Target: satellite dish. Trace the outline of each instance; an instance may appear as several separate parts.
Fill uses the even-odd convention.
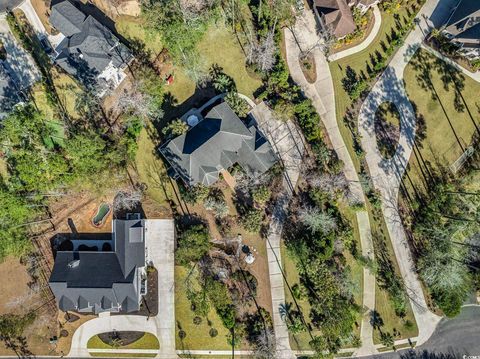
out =
[[[245,262],[248,264],[252,264],[255,260],[255,256],[254,258],[253,254],[249,253],[245,258]]]
[[[187,120],[187,124],[191,127],[192,127],[198,124],[199,122],[199,120],[197,116],[195,115],[191,115],[189,116],[188,116]]]

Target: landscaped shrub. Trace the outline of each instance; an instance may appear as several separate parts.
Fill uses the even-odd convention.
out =
[[[214,338],[215,337],[218,335],[218,331],[214,328],[211,328],[209,331],[209,333],[210,337]]]
[[[251,208],[247,210],[247,212],[241,217],[242,224],[245,230],[252,233],[257,233],[260,231],[264,216],[263,211],[253,208]]]
[[[193,323],[196,325],[200,325],[202,322],[202,318],[199,316],[195,316],[193,319]]]
[[[179,187],[180,194],[183,200],[188,203],[193,204],[199,203],[204,201],[208,197],[209,193],[209,188],[201,184],[196,185],[188,188],[180,182]]]
[[[162,129],[162,133],[167,136],[169,136],[176,137],[185,133],[188,131],[188,127],[187,123],[180,119],[176,119],[172,121]]]
[[[215,308],[217,313],[221,319],[224,326],[228,329],[232,329],[235,325],[235,308],[232,301],[227,289],[224,284],[212,278],[206,278],[204,287],[207,294],[210,300]]]
[[[229,92],[225,97],[225,101],[237,115],[237,116],[241,118],[245,118],[250,110],[250,107],[246,101],[242,98],[235,92]]]
[[[206,209],[214,212],[215,217],[220,218],[225,218],[229,213],[229,209],[227,204],[224,198],[220,197],[208,196],[204,203],[205,210]]]
[[[304,286],[298,283],[297,283],[293,285],[291,289],[292,289],[292,294],[295,299],[299,300],[304,299],[307,293],[306,294],[306,290]]]
[[[269,200],[271,196],[271,192],[269,188],[265,185],[260,185],[262,186],[255,187],[252,191],[252,197],[254,201],[258,204],[263,205]]]

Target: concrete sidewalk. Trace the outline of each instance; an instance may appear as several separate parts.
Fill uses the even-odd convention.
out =
[[[292,123],[276,120],[272,112],[265,103],[261,103],[252,110],[252,114],[255,118],[260,128],[271,143],[277,155],[281,159],[285,169],[282,192],[279,196],[273,212],[267,239],[267,254],[272,302],[274,331],[275,335],[277,358],[293,359],[297,358],[290,348],[289,333],[286,324],[281,315],[281,307],[285,305],[285,290],[280,247],[283,224],[286,218],[289,203],[301,171],[302,161],[305,148],[302,136]]]

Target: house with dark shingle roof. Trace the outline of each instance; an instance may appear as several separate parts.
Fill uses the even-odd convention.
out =
[[[247,127],[242,121],[232,110],[225,101],[212,108],[200,122],[191,128],[186,133],[167,142],[160,147],[160,152],[170,166],[169,171],[174,178],[179,178],[188,186],[199,184],[210,186],[218,180],[220,172],[229,168],[235,164],[239,165],[252,175],[259,175],[264,173],[276,163],[277,159],[270,144],[256,126],[252,124]]]
[[[112,224],[113,233],[107,251],[103,251],[102,243],[89,239],[72,240],[75,249],[71,251],[57,251],[53,269],[49,281],[50,287],[55,296],[57,304],[62,311],[75,311],[85,313],[116,312],[128,313],[139,310],[142,297],[146,290],[146,252],[147,234],[145,230],[145,220],[135,219],[131,220],[114,220]],[[79,250],[81,245],[88,246],[89,250]],[[94,245],[99,247],[93,249]]]
[[[17,104],[22,101],[22,99],[19,94],[19,90],[15,83],[10,72],[4,63],[0,60],[0,119],[4,118],[13,108]]]
[[[443,27],[443,32],[447,38],[458,46],[460,53],[471,60],[480,58],[480,0],[460,0],[453,12]]]
[[[314,0],[314,11],[318,24],[322,30],[332,34],[336,39],[340,39],[354,32],[357,27],[354,20],[352,9],[357,7],[363,15],[370,8],[380,2],[380,0]]]
[[[126,77],[125,70],[133,56],[129,50],[112,32],[93,17],[85,15],[69,0],[65,0],[52,6],[49,20],[51,25],[65,36],[55,49],[55,63],[68,73],[75,77],[87,87],[94,87],[98,89],[115,88]]]
[[[346,1],[347,0],[314,0],[314,12],[321,28],[330,32],[338,39],[342,38],[355,31],[356,27],[351,10]]]

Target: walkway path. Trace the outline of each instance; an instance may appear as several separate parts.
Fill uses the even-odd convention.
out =
[[[306,80],[300,67],[299,58],[302,50],[312,48],[318,41],[315,20],[312,11],[306,10],[297,20],[296,25],[293,31],[285,30],[287,60],[291,75],[294,81],[299,85],[306,96],[311,99],[314,106],[321,117],[333,147],[339,158],[344,164],[344,172],[349,184],[349,189],[356,201],[366,203],[358,175],[344,142],[337,124],[333,84],[327,60],[318,47],[313,50],[317,75],[316,83],[311,84]],[[373,328],[370,322],[371,311],[375,309],[375,278],[368,268],[364,268],[363,282],[363,300],[364,314],[362,320],[361,334],[362,346],[356,353],[362,355],[375,353],[376,349],[373,343]],[[359,229],[362,251],[362,255],[372,258],[374,254],[368,213],[360,210],[357,214],[357,221]]]
[[[69,357],[88,357],[87,341],[93,336],[104,332],[117,331],[140,331],[152,333],[159,339],[160,348],[157,352],[157,358],[172,359],[176,358],[175,339],[174,276],[174,250],[175,234],[174,221],[165,219],[146,220],[145,230],[148,237],[147,250],[147,261],[152,263],[158,271],[158,291],[159,311],[157,317],[150,317],[131,315],[103,315],[82,324],[73,335]]]
[[[267,239],[267,254],[272,301],[274,329],[276,344],[277,358],[295,359],[296,357],[290,346],[288,329],[279,309],[285,304],[284,274],[283,274],[280,248],[283,225],[286,218],[288,206],[299,176],[304,152],[303,139],[293,124],[276,120],[271,111],[264,102],[252,109],[252,114],[256,119],[260,128],[272,144],[277,154],[281,159],[286,169],[283,184],[283,190],[279,195],[273,212]]]
[[[429,46],[422,43],[421,48],[429,52],[439,58],[451,65],[461,72],[475,81],[480,82],[480,71],[474,72],[472,72],[465,68],[459,65],[458,63],[437,51]]]
[[[30,0],[25,0],[17,7],[23,11],[28,21],[35,31],[38,38],[40,39],[47,38],[54,49],[63,39],[64,35],[60,33],[56,35],[52,35],[47,32],[44,26],[35,10],[32,5]]]
[[[335,61],[348,56],[352,55],[365,49],[372,43],[378,34],[381,25],[382,19],[380,11],[376,4],[373,8],[374,22],[373,27],[368,36],[359,44],[355,46],[339,52],[333,54],[329,56],[329,61]]]
[[[393,245],[394,250],[412,307],[419,330],[418,344],[425,342],[432,334],[441,317],[429,312],[420,282],[417,276],[405,233],[399,213],[397,200],[400,182],[410,156],[415,137],[415,130],[416,120],[412,106],[409,101],[403,85],[403,74],[405,67],[420,45],[425,35],[429,32],[432,22],[437,25],[447,18],[456,0],[429,0],[422,8],[418,16],[420,20],[419,24],[407,37],[404,44],[395,55],[389,65],[364,102],[359,115],[359,129],[362,139],[362,144],[366,154],[366,159],[374,185],[380,192],[382,197],[382,209],[387,228]],[[395,156],[390,160],[383,159],[377,147],[374,125],[374,116],[379,105],[386,100],[395,103],[400,114],[400,139]]]

